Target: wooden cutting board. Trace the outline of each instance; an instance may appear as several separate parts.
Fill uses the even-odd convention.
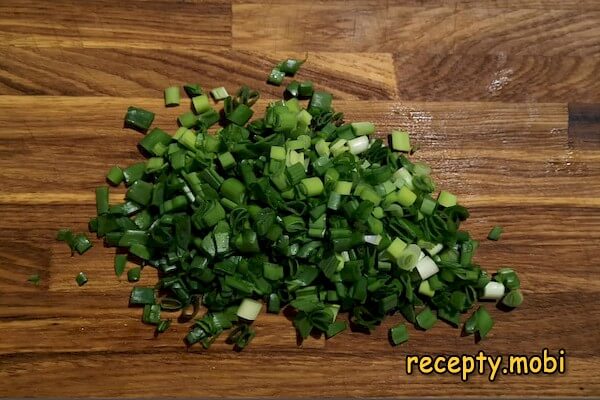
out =
[[[600,3],[596,1],[557,0],[305,1],[95,1],[57,0],[51,1],[0,1],[0,325],[0,396],[451,396],[600,396],[600,256],[600,33]],[[263,315],[256,321],[257,337],[247,350],[237,354],[220,340],[208,351],[186,351],[182,341],[187,327],[179,324],[158,339],[140,321],[140,310],[126,308],[130,285],[112,274],[112,251],[99,243],[84,257],[70,257],[65,246],[52,240],[60,226],[83,230],[94,211],[94,187],[102,184],[106,169],[141,159],[134,148],[140,135],[121,128],[125,108],[132,104],[157,110],[156,125],[172,130],[178,109],[162,109],[162,88],[195,80],[207,88],[223,85],[232,92],[243,82],[262,91],[265,98],[277,98],[282,89],[263,84],[267,73],[278,60],[307,53],[309,58],[298,76],[334,93],[336,109],[345,112],[348,120],[375,120],[379,135],[396,128],[408,129],[422,148],[416,157],[431,164],[440,187],[454,191],[473,213],[467,227],[483,242],[476,260],[491,270],[507,265],[518,268],[526,301],[521,308],[508,314],[489,307],[497,324],[487,339],[478,343],[441,323],[429,332],[410,330],[411,341],[394,349],[386,342],[387,328],[400,320],[394,316],[372,334],[346,333],[327,342],[311,340],[298,349],[292,324],[283,316]],[[406,375],[406,355],[475,354],[480,350],[496,355],[539,355],[543,348],[567,350],[567,373],[558,375],[500,376],[495,383],[475,374],[465,384],[455,375]],[[500,242],[484,241],[489,228],[497,223],[506,229]],[[73,278],[83,270],[91,280],[79,289]],[[43,278],[38,288],[26,281],[33,273]]]

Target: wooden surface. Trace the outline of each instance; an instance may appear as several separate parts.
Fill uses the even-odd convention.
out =
[[[156,1],[0,0],[0,307],[0,395],[25,396],[476,396],[600,396],[600,256],[600,2],[594,0],[372,1]],[[412,329],[409,343],[392,349],[386,341],[387,327],[400,320],[395,316],[370,335],[347,333],[326,342],[314,340],[297,349],[294,330],[283,316],[263,315],[256,322],[258,335],[246,352],[234,354],[221,340],[208,351],[185,352],[182,339],[187,328],[181,324],[155,340],[151,328],[140,324],[140,310],[126,308],[130,284],[113,276],[112,251],[97,245],[84,257],[70,257],[65,246],[52,240],[58,227],[70,226],[84,231],[88,217],[94,213],[94,187],[103,183],[103,173],[111,166],[141,159],[134,147],[140,135],[122,129],[122,115],[130,103],[157,110],[157,125],[172,130],[177,109],[163,110],[161,90],[168,85],[198,80],[206,88],[223,84],[229,91],[246,82],[272,99],[282,89],[264,85],[266,73],[279,58],[307,53],[310,57],[298,76],[334,93],[336,109],[345,112],[349,120],[374,120],[381,135],[393,128],[407,128],[422,147],[416,157],[431,163],[440,186],[456,192],[473,213],[467,225],[482,240],[492,224],[506,227],[501,242],[483,241],[477,260],[491,270],[507,264],[518,268],[526,298],[523,307],[511,313],[492,310],[497,325],[486,340],[478,344],[441,323],[426,334]],[[475,354],[479,349],[497,355],[538,354],[543,348],[567,350],[567,374],[547,376],[502,376],[492,384],[482,375],[462,384],[457,376],[405,375],[406,354]],[[73,277],[83,269],[91,281],[78,289]],[[43,278],[38,288],[26,281],[36,272]]]

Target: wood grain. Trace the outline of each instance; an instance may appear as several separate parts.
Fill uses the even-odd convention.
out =
[[[571,147],[582,148],[588,148],[592,147],[597,148],[600,146],[600,103],[593,104],[587,103],[574,102],[568,106],[569,116],[569,124],[568,128],[569,142]]]
[[[337,101],[336,108],[345,112],[349,120],[376,120],[378,133],[385,134],[397,128],[408,129],[423,149],[416,157],[432,164],[437,177],[462,196],[487,195],[506,202],[535,201],[542,198],[560,202],[591,201],[600,193],[600,158],[581,151],[568,151],[568,143],[565,106],[557,104],[522,105],[507,103],[464,103],[368,102]],[[0,159],[0,178],[10,186],[11,190],[0,195],[0,200],[25,202],[36,201],[42,195],[47,202],[65,196],[56,189],[60,187],[83,200],[91,199],[91,188],[102,183],[102,173],[114,164],[126,165],[142,158],[134,148],[141,135],[129,130],[121,130],[123,112],[130,103],[156,110],[164,110],[156,115],[156,124],[171,131],[175,129],[175,116],[184,111],[183,107],[165,110],[160,99],[100,97],[70,97],[52,98],[39,96],[32,98],[7,96],[0,98],[0,109],[8,118],[0,118],[0,154],[12,154],[12,158]],[[89,148],[101,148],[105,142],[115,146],[101,158],[89,159]],[[38,196],[12,197],[13,193],[28,192],[34,183]],[[59,137],[73,144],[67,157],[62,156],[64,144]],[[52,169],[52,174],[48,176],[48,160],[61,159]],[[504,176],[514,176],[514,183],[507,187],[503,182]],[[537,148],[535,154],[521,150],[533,145]],[[265,100],[257,105],[258,110],[264,109]]]
[[[399,97],[404,100],[433,101],[468,101],[561,102],[600,102],[600,83],[597,78],[600,74],[600,57],[556,56],[533,55],[525,56],[502,53],[496,54],[466,54],[397,53],[395,57],[396,72]]]
[[[107,0],[79,1],[75,0],[59,0],[48,2],[32,0],[17,0],[0,3],[0,40],[4,46],[23,46],[41,48],[53,47],[132,48],[167,49],[172,47],[195,48],[220,48],[229,46],[231,39],[230,5],[228,1],[216,0],[204,0],[188,2],[161,0],[137,0],[122,2]]]
[[[471,206],[471,220],[465,225],[477,239],[482,239],[481,254],[477,259],[484,267],[493,270],[506,265],[513,265],[518,268],[522,279],[543,292],[571,292],[579,290],[600,290],[600,283],[595,281],[589,282],[584,278],[585,273],[595,265],[593,249],[600,244],[600,234],[593,229],[598,223],[598,208],[568,208],[561,206],[503,206],[489,207]],[[97,246],[83,257],[71,257],[70,252],[64,244],[55,242],[54,237],[57,227],[69,226],[84,231],[87,221],[95,210],[87,204],[31,206],[31,222],[24,228],[22,219],[11,215],[17,213],[18,206],[4,206],[5,212],[1,214],[5,221],[0,238],[15,245],[2,246],[4,263],[0,265],[1,270],[0,289],[8,291],[30,291],[34,289],[26,280],[29,275],[41,272],[45,289],[54,292],[71,292],[74,287],[74,276],[83,269],[92,278],[85,290],[109,292],[115,289],[118,281],[114,276],[112,264],[115,249],[104,249],[100,241],[96,241]],[[483,240],[492,225],[502,225],[506,231],[501,242],[493,243]],[[574,275],[559,285],[555,283],[559,276],[548,272],[557,263]],[[152,284],[156,276],[152,268],[143,272],[148,284]],[[586,260],[573,259],[573,253],[581,253]],[[556,220],[561,220],[561,230],[553,230]],[[541,223],[540,216],[545,218]]]
[[[345,0],[344,3],[351,6],[358,4],[371,8],[380,7],[385,7],[391,5],[397,5],[428,8],[433,8],[442,6],[460,9],[477,8],[525,9],[570,10],[587,11],[600,10],[600,4],[594,0],[389,0],[385,2],[374,0]],[[233,0],[233,4],[289,4],[288,0]],[[313,4],[324,3],[316,0],[312,0],[303,2]]]
[[[458,385],[456,376],[443,376],[435,377],[419,375],[407,376],[398,372],[404,369],[404,355],[401,350],[380,354],[329,354],[327,363],[323,362],[320,350],[291,352],[247,353],[216,352],[206,355],[138,353],[95,353],[83,358],[79,354],[39,355],[25,354],[3,358],[0,376],[6,380],[10,376],[15,383],[10,393],[25,395],[39,395],[61,392],[49,382],[62,382],[61,386],[70,392],[92,397],[98,393],[97,387],[103,387],[105,396],[137,397],[159,393],[164,396],[180,396],[183,392],[190,395],[218,397],[225,393],[238,397],[245,397],[251,389],[254,396],[277,397],[298,396],[332,396],[343,392],[350,396],[372,396],[374,386],[381,396],[445,396]],[[597,366],[593,360],[573,357],[570,362],[569,386],[564,385],[565,376],[543,376],[522,378],[505,376],[495,384],[490,384],[485,377],[474,377],[468,385],[469,392],[476,392],[478,396],[494,396],[500,393],[526,392],[531,396],[567,396],[575,394],[581,396],[597,394],[597,385],[589,382],[590,370]],[[123,371],[141,371],[145,373],[138,379]],[[167,377],[177,376],[177,386]],[[48,381],[38,381],[41,374],[48,377]],[[354,370],[362,372],[354,375],[349,372]],[[103,369],[102,375],[96,372]],[[48,372],[48,366],[54,367]],[[160,361],[160,368],[155,364]]]
[[[163,50],[131,48],[108,49],[9,47],[0,50],[0,88],[4,94],[66,95],[71,96],[137,96],[160,97],[165,87],[190,82],[197,82],[210,91],[217,82],[233,93],[243,84],[260,89],[263,96],[278,98],[285,88],[265,84],[269,72],[281,59],[296,56],[304,59],[305,53],[250,53],[242,51],[209,51],[184,48]],[[309,53],[310,60],[295,78],[318,82],[320,87],[333,93],[337,98],[350,99],[391,99],[396,97],[396,86],[392,56],[385,53]]]
[[[290,2],[285,0],[135,0],[131,1],[20,0],[0,3],[0,229],[0,396],[154,397],[159,396],[328,397],[473,396],[600,396],[600,281],[595,279],[600,243],[600,149],[596,140],[600,98],[600,2],[568,0],[347,0]],[[487,339],[479,343],[442,323],[426,333],[410,329],[411,341],[393,349],[387,342],[387,329],[401,320],[394,315],[370,335],[348,332],[331,340],[311,339],[298,349],[294,330],[286,317],[263,314],[256,322],[257,337],[246,351],[234,354],[221,338],[209,351],[184,349],[182,339],[188,326],[176,324],[158,339],[140,320],[141,309],[126,307],[131,284],[113,275],[113,250],[98,243],[87,255],[71,257],[66,246],[53,240],[58,227],[68,226],[82,232],[95,210],[93,188],[102,184],[107,168],[142,160],[135,147],[141,134],[121,128],[124,111],[131,103],[157,111],[156,125],[173,132],[175,117],[187,108],[162,108],[162,89],[169,85],[199,81],[206,89],[223,85],[230,91],[245,83],[263,92],[258,111],[284,90],[264,83],[271,67],[283,58],[305,56],[309,59],[297,76],[335,94],[334,106],[350,120],[374,120],[379,136],[398,128],[406,129],[421,148],[414,157],[431,164],[440,187],[455,192],[472,213],[465,226],[482,242],[475,260],[491,271],[508,264],[518,269],[526,299],[522,308],[509,313],[487,306],[497,323]],[[555,353],[562,347],[567,351],[567,374],[543,376],[502,376],[493,384],[484,376],[474,376],[465,384],[457,376],[406,375],[406,354],[476,354],[480,349],[496,355],[537,354],[546,347]],[[483,240],[492,225],[502,225],[506,231],[499,242]],[[85,270],[91,281],[78,289],[73,276]],[[153,285],[156,271],[147,269],[140,284]],[[31,274],[41,274],[40,287],[26,281]],[[122,198],[123,188],[111,192],[113,202]]]
[[[600,54],[599,15],[597,11],[583,12],[572,10],[514,9],[469,7],[462,9],[447,6],[431,7],[404,6],[380,2],[326,2],[311,1],[293,8],[282,4],[265,7],[260,4],[232,4],[232,47],[241,49],[281,50],[295,50],[299,48],[310,50],[353,51],[419,52],[473,54],[555,55],[573,55],[588,56]],[[263,29],[255,30],[253,25],[256,20],[263,21]]]

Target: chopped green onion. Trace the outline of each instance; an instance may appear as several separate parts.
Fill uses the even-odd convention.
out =
[[[235,166],[236,162],[235,158],[234,157],[229,151],[218,156],[219,161],[221,165],[224,170],[227,170]]]
[[[96,205],[97,215],[107,214],[109,209],[109,191],[108,187],[105,186],[101,187],[96,187]]]
[[[166,107],[171,106],[178,106],[180,102],[180,91],[178,86],[171,86],[173,87],[169,87],[164,90],[164,97]]]
[[[433,327],[437,321],[436,315],[432,312],[430,308],[426,308],[416,315],[416,321],[419,327],[425,330],[427,330]]]
[[[134,129],[144,132],[148,130],[152,123],[154,119],[154,113],[141,108],[133,107],[129,107],[125,116],[125,125]]]
[[[406,326],[403,324],[401,324],[394,327],[390,328],[389,333],[390,340],[393,345],[396,346],[405,342],[408,341],[409,337],[408,331]]]
[[[246,324],[240,324],[232,330],[227,339],[227,342],[235,345],[235,350],[239,351],[243,350],[251,341],[255,337],[255,332]]]
[[[298,97],[299,93],[299,86],[300,86],[299,82],[295,81],[290,82],[286,88],[286,93],[293,97]]]
[[[72,230],[66,229],[60,229],[57,235],[57,240],[66,242],[70,248],[72,253],[76,252],[81,255],[86,252],[93,247],[88,237],[84,234],[73,234]]]
[[[115,274],[118,278],[119,277],[123,274],[126,266],[127,260],[127,255],[123,254],[116,254],[114,260],[114,268]]]
[[[271,72],[267,80],[267,82],[276,86],[280,86],[282,83],[285,76],[285,72],[278,70],[280,69],[274,68]]]
[[[428,197],[424,197],[421,204],[420,209],[421,212],[426,215],[432,215],[434,212],[435,208],[437,204],[434,200]]]
[[[508,268],[500,268],[494,277],[494,280],[503,284],[507,289],[511,290],[520,288],[520,281],[516,273],[512,269]]]
[[[163,333],[167,331],[171,324],[171,320],[161,320],[157,326],[156,330],[158,334],[159,333]]]
[[[514,290],[510,290],[502,300],[502,304],[504,304],[504,305],[512,308],[517,307],[521,305],[523,301],[523,297],[521,291],[518,289],[512,289]]]
[[[331,324],[330,324],[325,333],[326,337],[329,338],[333,337],[347,329],[347,323],[343,321],[338,321]]]
[[[371,122],[355,122],[351,124],[351,126],[353,131],[356,136],[370,135],[374,133],[375,131],[375,125]]]
[[[306,60],[288,59],[286,60],[281,62],[277,65],[277,69],[285,74],[293,76],[299,70],[302,65]]]
[[[437,202],[442,206],[448,208],[456,205],[457,204],[457,200],[456,196],[450,193],[445,191],[441,191],[438,196],[438,198]]]
[[[226,198],[239,205],[243,203],[245,198],[245,191],[246,189],[242,182],[234,178],[229,178],[222,183],[220,189],[220,193]]]
[[[124,179],[124,177],[122,169],[117,166],[112,166],[108,173],[106,177],[109,182],[110,183],[115,186],[119,185]]]
[[[335,192],[336,194],[347,196],[351,194],[353,184],[352,182],[344,181],[338,181],[337,183],[336,181]]]
[[[407,132],[401,131],[394,131],[391,135],[391,145],[394,150],[399,151],[406,152],[410,152],[411,148],[409,136]]]
[[[229,95],[227,91],[224,87],[219,87],[212,90],[211,89],[211,94],[213,98],[217,101],[223,100],[224,99],[228,97]]]
[[[404,270],[410,271],[414,269],[419,261],[419,257],[421,253],[421,249],[417,245],[413,244],[409,244],[400,254],[396,261],[397,265]]]
[[[397,202],[401,204],[402,206],[406,207],[410,206],[416,201],[417,197],[415,193],[411,191],[408,187],[404,186],[398,191],[397,196]]]
[[[320,113],[327,112],[331,110],[332,96],[330,93],[324,92],[313,92],[309,105],[308,112],[312,114],[316,113]]]
[[[233,110],[227,117],[229,121],[240,126],[246,124],[253,114],[253,112],[251,108],[243,104],[239,104]]]
[[[145,324],[159,325],[161,321],[160,317],[160,313],[161,309],[159,304],[155,304],[144,305],[142,317],[142,322],[147,323]]]
[[[84,285],[88,282],[88,279],[85,273],[81,272],[78,272],[80,273],[76,276],[75,280],[78,286],[80,286],[80,287]]]
[[[313,83],[310,81],[304,81],[299,84],[298,91],[298,96],[301,98],[307,98],[312,96],[314,92]]]
[[[423,280],[420,284],[418,290],[419,293],[425,296],[429,297],[433,297],[435,293],[435,290],[431,288],[429,281],[425,280]]]
[[[146,287],[134,287],[131,292],[129,301],[131,305],[140,305],[155,304],[156,299],[155,298],[155,293],[154,288]]]
[[[211,108],[208,97],[208,96],[204,94],[192,98],[192,102],[194,110],[195,110],[196,114],[201,114],[210,110]]]
[[[420,329],[431,329],[439,318],[457,328],[461,318],[478,300],[500,300],[505,307],[516,307],[523,302],[518,275],[507,267],[489,275],[473,260],[479,242],[460,226],[470,215],[451,193],[443,191],[434,199],[435,186],[429,165],[408,159],[416,148],[405,131],[392,131],[388,147],[384,140],[373,138],[376,126],[370,121],[346,121],[333,107],[333,94],[318,90],[311,81],[293,81],[286,86],[285,99],[271,102],[255,119],[253,107],[260,94],[243,84],[233,96],[220,86],[205,94],[198,84],[184,85],[193,107],[177,117],[180,127],[172,135],[153,125],[154,113],[131,106],[125,117],[126,125],[146,133],[139,141],[139,149],[146,159],[122,169],[113,165],[106,177],[108,185],[126,184],[125,201],[110,205],[108,186],[96,188],[96,214],[87,225],[106,245],[120,248],[114,259],[114,272],[119,277],[127,270],[127,280],[137,282],[145,268],[157,269],[158,280],[154,287],[134,287],[129,304],[143,306],[142,322],[156,326],[155,335],[166,331],[172,322],[160,312],[181,311],[180,321],[193,323],[184,341],[189,345],[197,343],[208,349],[224,331],[231,329],[226,341],[241,351],[255,337],[249,323],[257,318],[264,302],[269,313],[291,310],[300,339],[319,332],[330,338],[347,329],[348,323],[337,319],[339,310],[347,311],[352,326],[369,331],[381,324],[386,316],[398,312]],[[486,336],[493,324],[486,311],[480,308],[465,324],[465,332]],[[56,238],[69,244],[72,254],[86,252],[92,245],[87,236],[62,229]],[[268,81],[279,86],[287,75],[295,74],[304,61],[289,59],[277,65]],[[390,340],[394,346],[408,340],[406,325],[390,328]],[[164,91],[166,106],[180,104],[179,86],[172,86]],[[201,302],[208,312],[201,318],[195,318]],[[223,111],[213,108],[210,97],[223,103]],[[488,235],[491,240],[499,239],[498,226]],[[128,268],[128,259],[139,265]]]
[[[464,329],[465,333],[469,334],[477,332],[480,338],[481,339],[485,338],[493,326],[493,321],[486,309],[482,306],[477,309],[472,315],[465,323]]]
[[[141,271],[140,267],[135,267],[128,270],[127,275],[128,281],[131,282],[135,282],[139,281],[141,273]]]
[[[142,205],[148,205],[151,199],[153,186],[152,184],[141,180],[137,180],[131,185],[126,194],[126,198]]]
[[[191,98],[202,95],[203,91],[199,84],[185,84],[184,86],[184,90],[189,97]]]
[[[39,286],[41,282],[41,279],[39,274],[36,274],[32,275],[26,280],[36,286]]]
[[[487,238],[490,240],[496,241],[499,240],[503,230],[502,227],[498,226],[494,226],[489,233]]]
[[[386,252],[389,256],[391,258],[395,260],[400,258],[403,251],[407,246],[407,245],[404,241],[399,238],[395,238],[390,244],[386,250]]]
[[[305,195],[310,197],[315,196],[319,196],[323,192],[324,188],[323,182],[320,178],[316,177],[312,177],[310,178],[306,178],[301,180],[300,186],[301,190]]]
[[[192,111],[188,111],[178,116],[178,120],[179,124],[183,127],[187,128],[191,128],[193,127],[197,124],[198,120],[197,116]]]

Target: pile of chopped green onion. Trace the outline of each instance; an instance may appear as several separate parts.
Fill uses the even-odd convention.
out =
[[[252,118],[259,93],[243,86],[234,97],[221,86],[207,93],[196,83],[183,86],[194,107],[178,117],[179,128],[172,134],[152,125],[154,113],[131,106],[125,116],[126,125],[144,133],[138,145],[148,160],[122,168],[114,165],[106,175],[109,185],[128,187],[123,204],[109,204],[109,187],[96,188],[97,216],[91,219],[88,227],[109,246],[121,248],[114,261],[115,274],[124,274],[129,261],[138,264],[127,271],[128,281],[137,282],[145,268],[157,268],[160,277],[155,287],[133,287],[129,304],[142,307],[142,322],[156,326],[159,333],[169,329],[172,312],[181,313],[180,320],[194,321],[185,339],[189,346],[199,342],[207,349],[221,333],[232,328],[227,342],[242,350],[254,336],[251,324],[261,312],[278,313],[287,306],[295,313],[293,322],[301,339],[318,332],[330,338],[349,328],[371,331],[387,316],[398,312],[422,331],[432,328],[439,319],[458,327],[462,316],[480,299],[501,301],[506,307],[516,307],[523,301],[516,272],[504,267],[491,277],[472,260],[479,243],[459,226],[470,215],[453,194],[443,190],[437,194],[429,166],[409,160],[413,147],[407,131],[391,131],[389,141],[374,137],[375,124],[364,121],[348,123],[332,106],[332,94],[315,90],[311,82],[292,82],[286,89],[286,99],[269,103],[263,118]],[[481,307],[465,322],[464,331],[485,337],[494,323],[485,309]],[[290,59],[279,64],[268,80],[279,85],[285,74],[294,74],[303,62]],[[81,254],[91,246],[86,237],[61,230],[60,238]],[[409,339],[405,324],[390,328],[390,341],[395,345]],[[180,87],[165,89],[165,106],[180,105]],[[498,240],[502,228],[496,226],[489,239]],[[81,286],[88,278],[81,274],[77,281]],[[201,317],[196,316],[203,305],[207,312]],[[222,113],[214,107],[222,100]],[[349,324],[340,315],[347,312]]]

